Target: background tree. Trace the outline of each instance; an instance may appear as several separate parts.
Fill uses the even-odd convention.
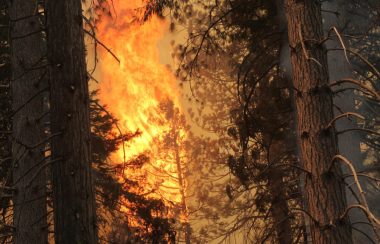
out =
[[[42,119],[44,115],[44,99],[43,92],[47,89],[45,81],[46,66],[42,42],[42,29],[40,20],[38,4],[34,1],[12,1],[9,6],[12,74],[11,90],[12,94],[12,114],[7,115],[12,117],[13,125],[12,141],[13,181],[12,185],[15,189],[13,196],[14,232],[13,243],[47,243],[47,228],[46,217],[47,213],[46,198],[46,176],[44,164],[47,159],[44,154],[44,125]]]
[[[117,129],[117,119],[107,112],[107,108],[100,105],[96,97],[96,91],[91,94],[90,114],[91,118],[92,132],[91,136],[93,161],[93,168],[96,190],[97,210],[99,233],[101,240],[113,243],[139,242],[168,243],[175,243],[174,239],[176,234],[174,230],[174,219],[170,218],[168,212],[169,210],[163,201],[149,197],[142,185],[146,179],[140,178],[127,177],[124,172],[131,170],[135,170],[144,166],[149,160],[148,156],[144,155],[140,155],[134,159],[127,162],[112,162],[110,156],[118,150],[123,144],[127,146],[132,143],[134,138],[140,136],[140,132],[125,132],[121,134]]]
[[[9,115],[11,112],[11,105],[10,82],[11,78],[10,69],[10,61],[9,38],[8,34],[9,32],[9,16],[6,11],[7,7],[6,2],[1,2],[0,9],[0,24],[3,28],[0,32],[1,43],[0,48],[1,55],[0,80],[0,122],[0,183],[1,187],[0,192],[0,211],[1,215],[0,228],[1,241],[5,240],[10,236],[13,231],[11,227],[13,222],[9,220],[13,217],[12,216],[9,207],[12,194],[12,191],[6,190],[8,186],[11,187],[11,169],[10,171],[11,163],[11,143],[10,139],[11,123]]]

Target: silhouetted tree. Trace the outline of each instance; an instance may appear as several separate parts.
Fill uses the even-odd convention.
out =
[[[12,185],[15,189],[13,196],[14,234],[13,243],[47,243],[47,226],[46,219],[47,215],[46,196],[46,163],[48,159],[44,155],[46,140],[44,134],[44,126],[42,118],[44,117],[44,93],[47,89],[46,85],[46,66],[42,36],[42,28],[38,4],[34,1],[13,1],[9,3],[10,31],[12,83],[10,82],[12,97],[12,113],[7,116],[12,117],[12,149],[13,169],[12,175],[13,181]]]
[[[53,186],[55,243],[98,243],[97,237],[95,211],[93,183],[91,169],[90,126],[89,111],[88,78],[86,68],[84,38],[81,0],[68,0],[66,1],[47,1],[46,6],[47,24],[47,48],[49,67],[50,100],[51,136],[51,153]]]

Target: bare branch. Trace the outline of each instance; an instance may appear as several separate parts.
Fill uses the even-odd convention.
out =
[[[309,56],[306,49],[303,37],[301,30],[301,27],[299,27],[299,31],[298,32],[303,53],[306,59],[309,60],[313,61],[318,65],[321,67],[322,67],[322,65],[319,61],[314,58],[310,57]]]
[[[327,128],[329,128],[333,126],[336,121],[340,119],[346,117],[347,119],[350,115],[351,116],[364,120],[365,118],[361,115],[357,113],[352,112],[349,112],[342,114],[336,117],[328,124]]]
[[[345,57],[347,62],[350,64],[351,64],[348,58],[347,51],[347,49],[342,38],[340,34],[335,26],[333,26],[330,30],[328,35],[330,36],[330,32],[333,31],[335,32],[341,45],[344,52]]]
[[[82,30],[91,37],[109,53],[118,61],[119,64],[121,62],[119,58],[104,44],[100,41],[99,41],[95,35],[84,29]]]
[[[374,216],[370,210],[365,196],[356,171],[353,165],[348,159],[341,155],[335,155],[332,160],[329,167],[328,171],[331,171],[333,164],[337,161],[343,162],[348,166],[352,173],[354,178],[354,181],[358,189],[359,193],[360,200],[360,204],[356,205],[352,205],[346,209],[344,214],[342,215],[341,219],[345,218],[346,214],[353,208],[359,208],[363,210],[366,214],[373,227],[377,239],[380,243],[380,238],[379,236],[378,229],[380,226],[380,221]]]
[[[366,133],[375,135],[380,136],[380,133],[376,131],[368,129],[358,128],[349,128],[351,129],[347,129],[340,131],[338,131],[337,134],[338,135],[348,132],[355,131],[359,131],[364,132]]]
[[[336,81],[329,85],[332,86],[336,86],[340,85],[344,83],[350,83],[358,86],[367,91],[373,96],[375,97],[377,101],[380,101],[380,96],[374,89],[367,85],[362,83],[363,82],[353,79],[349,78],[345,78]]]

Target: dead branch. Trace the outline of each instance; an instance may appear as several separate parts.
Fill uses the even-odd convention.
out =
[[[97,55],[98,57],[97,52],[97,46],[98,42],[96,41],[94,41],[94,66],[91,71],[90,77],[92,78],[92,74],[95,72],[98,60]],[[91,22],[86,16],[82,15],[82,17],[89,26],[90,26],[93,36],[96,36],[95,26],[93,26],[93,24]],[[94,80],[98,83],[95,79]]]
[[[359,53],[350,49],[346,49],[347,52],[352,54],[356,56],[361,60],[368,66],[370,67],[372,71],[376,76],[380,78],[380,73],[377,69],[372,63]],[[328,51],[341,51],[344,49],[340,48],[336,48],[332,49],[328,49]]]
[[[372,96],[376,98],[377,101],[380,101],[380,95],[372,88],[365,84],[364,84],[360,81],[353,79],[349,78],[345,78],[336,81],[329,85],[332,87],[334,86],[338,86],[344,83],[350,83],[356,85],[365,90],[369,92]]]
[[[33,169],[42,163],[50,158],[50,156],[46,156],[48,157],[45,157],[34,165],[24,172],[21,176],[14,180],[13,185],[14,186],[21,180],[25,177],[30,173],[34,170]]]
[[[348,118],[350,116],[358,118],[362,120],[363,120],[366,118],[361,115],[357,113],[352,112],[349,112],[342,114],[336,117],[328,124],[327,128],[331,128],[337,120],[341,119],[342,118],[346,118],[344,117]]]
[[[50,140],[55,137],[63,134],[63,132],[58,132],[53,134],[52,134],[46,138],[45,138],[41,141],[33,145],[27,145],[23,143],[16,139],[15,140],[16,143],[22,146],[28,150],[36,149],[37,147],[41,146],[46,143]]]
[[[29,103],[36,98],[41,94],[49,89],[49,87],[46,87],[42,89],[25,101],[24,103],[14,110],[10,116],[11,118],[21,110]]]
[[[350,210],[351,209],[357,207],[357,208],[361,208],[366,214],[373,227],[377,239],[380,243],[380,238],[379,236],[378,229],[380,226],[380,222],[372,213],[369,208],[365,195],[364,191],[361,185],[356,171],[353,165],[348,159],[341,155],[335,155],[332,160],[328,169],[330,172],[332,168],[334,163],[338,161],[345,163],[348,167],[352,173],[354,178],[354,182],[358,188],[360,200],[360,204],[356,205],[353,205],[347,208],[341,218],[342,220]]]
[[[360,204],[355,204],[353,205],[349,205],[351,206],[347,207],[343,214],[342,214],[340,218],[343,219],[346,217],[350,210],[355,209],[353,208],[358,208],[362,210],[366,215],[370,221],[371,223],[372,228],[374,228],[375,234],[380,225],[380,220],[375,217],[367,208]]]
[[[368,234],[363,231],[359,229],[354,226],[351,225],[351,228],[356,231],[357,231],[366,237],[371,243],[376,244],[376,243]]]
[[[35,179],[42,171],[43,169],[50,165],[59,161],[61,161],[64,159],[62,158],[56,158],[58,159],[51,160],[43,164],[37,171],[23,187],[25,188],[29,188],[31,185],[31,184]]]
[[[340,34],[335,26],[333,26],[329,31],[328,36],[330,36],[330,32],[333,31],[334,31],[337,36],[340,43],[344,52],[345,57],[347,62],[350,64],[351,64],[348,58],[347,51],[347,49],[342,38]]]
[[[322,65],[319,61],[312,57],[309,57],[309,56],[306,49],[302,33],[301,27],[299,26],[298,34],[299,36],[302,49],[304,55],[307,60],[310,60],[315,62],[318,66],[322,67]]]
[[[98,43],[100,45],[109,53],[117,60],[120,65],[121,60],[120,62],[120,60],[107,46],[100,41],[99,41],[95,35],[84,29],[83,30],[84,32],[94,39],[94,41]]]
[[[349,128],[351,129],[347,129],[340,131],[338,131],[337,134],[338,135],[348,132],[355,131],[359,131],[364,132],[370,134],[377,135],[375,136],[380,136],[380,133],[376,131],[368,129],[360,128]]]

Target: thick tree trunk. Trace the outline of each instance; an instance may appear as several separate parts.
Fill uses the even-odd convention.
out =
[[[91,175],[90,130],[89,115],[89,104],[88,83],[86,70],[82,15],[81,0],[61,0],[57,1],[47,1],[46,7],[47,17],[47,30],[50,83],[51,130],[52,136],[51,146],[52,156],[53,197],[54,213],[55,240],[56,244],[69,243],[93,244],[97,243],[97,235],[95,219],[95,210],[93,186]]]
[[[341,171],[338,162],[330,168],[332,158],[338,153],[336,137],[334,129],[327,127],[333,118],[333,112],[332,93],[328,86],[329,82],[326,49],[318,42],[324,38],[322,25],[321,8],[319,1],[293,0],[285,0],[285,7],[288,26],[289,43],[291,47],[291,58],[294,90],[296,90],[295,99],[297,118],[297,135],[300,146],[300,154],[301,166],[310,173],[303,176],[304,187],[303,192],[303,198],[305,202],[305,218],[310,218],[310,238],[312,242],[317,244],[322,243],[352,243],[350,226],[348,218],[339,219],[346,208],[345,191],[344,186],[341,181]]]
[[[13,102],[13,135],[12,156],[14,161],[13,178],[14,186],[16,189],[13,200],[14,208],[14,225],[15,229],[14,242],[22,244],[29,243],[47,243],[47,225],[46,186],[46,176],[44,156],[44,143],[42,143],[44,136],[44,127],[41,117],[43,114],[43,90],[46,89],[44,79],[44,73],[46,68],[43,64],[43,46],[40,20],[37,12],[36,1],[30,0],[10,0],[9,11],[11,22],[10,32],[11,36],[11,48],[12,78],[11,86]]]

